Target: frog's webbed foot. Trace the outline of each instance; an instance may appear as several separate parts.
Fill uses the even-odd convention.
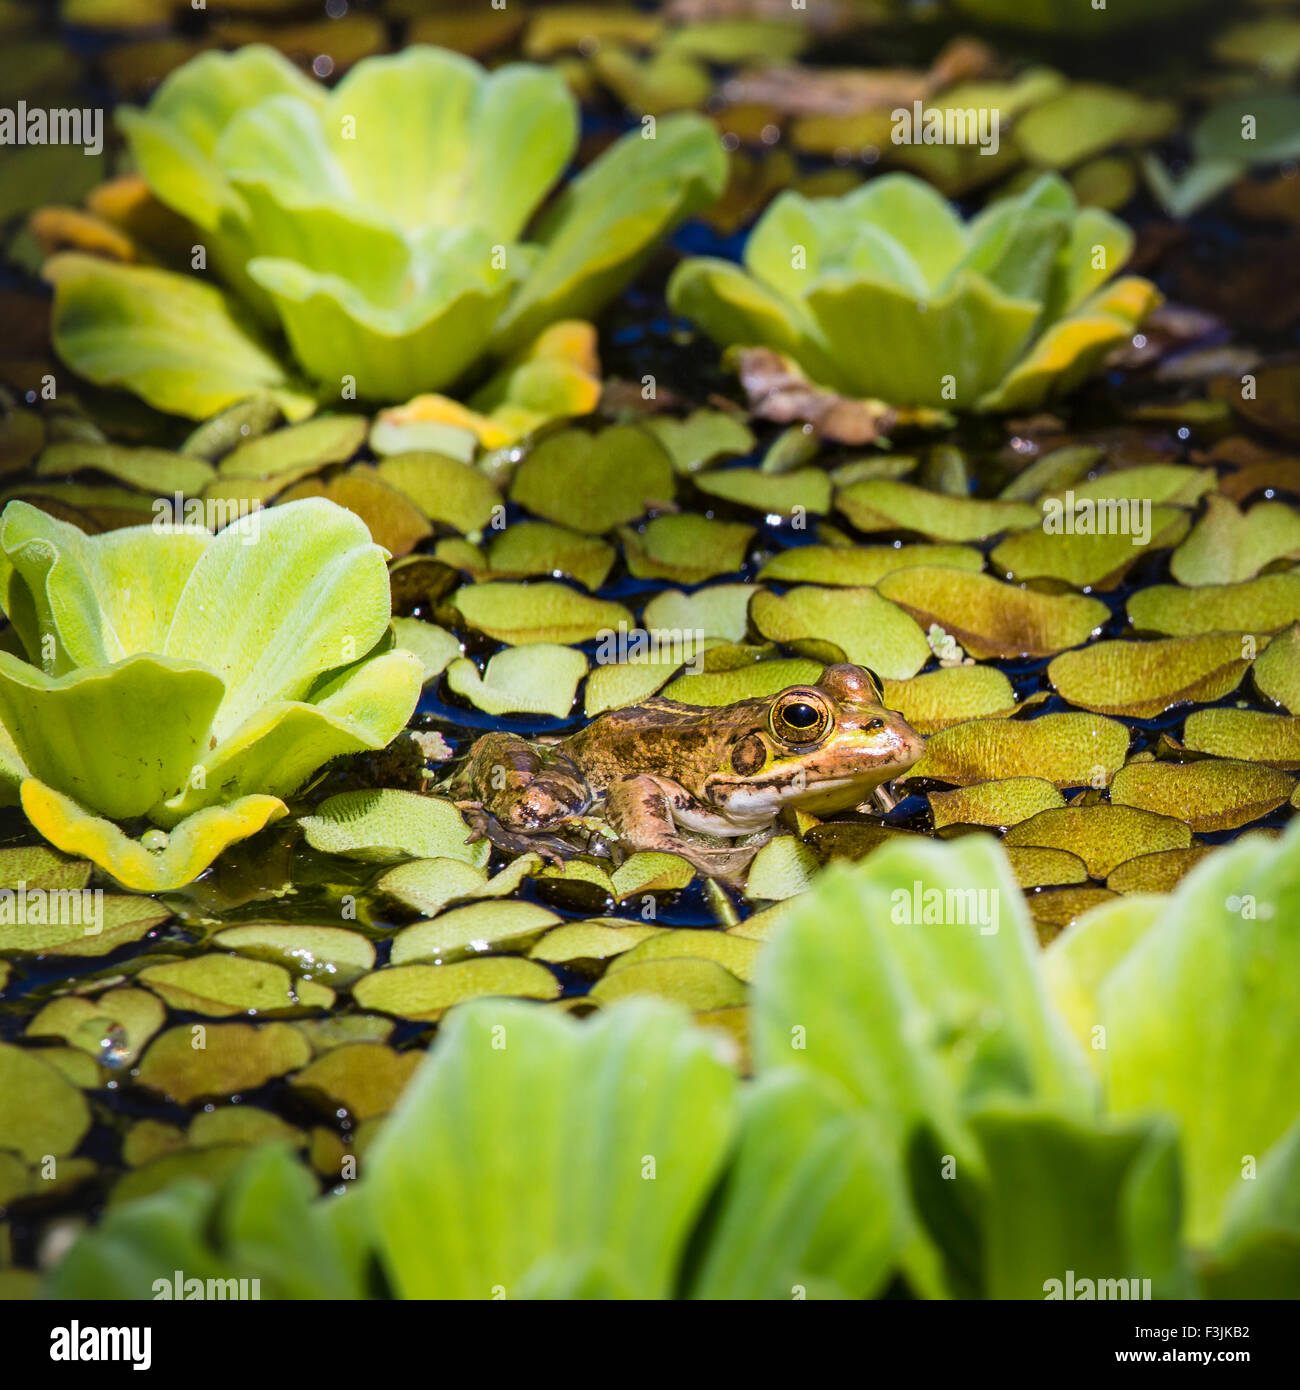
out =
[[[515,854],[538,853],[547,863],[562,865],[565,858],[573,856],[576,852],[572,846],[554,836],[520,833],[509,830],[478,802],[461,802],[457,805],[472,829],[465,842],[470,845],[484,838],[501,850]]]

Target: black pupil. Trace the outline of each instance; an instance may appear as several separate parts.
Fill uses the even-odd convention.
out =
[[[812,727],[819,722],[819,714],[813,707],[805,703],[797,703],[787,706],[784,712],[784,721],[792,727],[801,730]]]

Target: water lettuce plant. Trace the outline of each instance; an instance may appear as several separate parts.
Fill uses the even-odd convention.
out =
[[[1046,173],[1021,194],[995,201],[967,224],[933,188],[910,174],[882,176],[839,198],[810,199],[790,190],[776,199],[746,240],[743,268],[717,258],[693,258],[680,265],[669,282],[669,303],[724,346],[762,346],[792,358],[815,383],[846,395],[879,398],[898,406],[973,408],[984,411],[1031,409],[1076,387],[1158,301],[1156,289],[1140,277],[1111,278],[1130,253],[1134,237],[1125,224],[1099,209],[1078,207],[1068,182]]]
[[[190,882],[226,847],[287,813],[283,802],[334,756],[384,747],[406,724],[418,699],[423,669],[414,654],[393,648],[386,558],[357,516],[324,499],[305,499],[251,515],[214,535],[198,526],[139,526],[92,537],[22,501],[11,501],[0,516],[0,602],[11,623],[0,659],[0,759],[4,788],[45,838],[60,849],[91,859],[129,887],[155,892]],[[122,830],[147,821],[155,827],[137,841]]]
[[[55,286],[54,339],[60,354],[76,371],[101,384],[123,385],[163,410],[199,417],[256,388],[281,392],[291,410],[307,411],[296,378],[334,397],[351,385],[362,399],[387,402],[463,384],[485,361],[521,353],[549,324],[595,314],[628,282],[662,238],[721,192],[727,163],[713,127],[693,113],[651,122],[623,137],[586,169],[537,217],[576,151],[579,111],[558,71],[515,63],[489,73],[459,54],[423,45],[357,63],[331,92],[272,49],[254,44],[231,53],[204,53],[169,75],[145,109],[124,110],[120,118],[133,158],[156,198],[193,225],[205,262],[231,293],[158,269],[114,265],[80,255],[53,258],[46,269]],[[185,355],[186,371],[168,370],[168,342]],[[281,358],[274,339],[282,333],[292,353],[292,367]]]
[[[82,1236],[47,1283],[54,1297],[147,1297],[177,1269],[267,1280],[262,1296],[337,1296],[379,1287],[400,1298],[868,1298],[891,1287],[922,1297],[1294,1297],[1300,1285],[1296,1184],[1300,1171],[1300,1112],[1290,1080],[1300,1059],[1300,1031],[1289,986],[1300,963],[1300,825],[1278,840],[1246,839],[1198,865],[1174,894],[1135,894],[1104,904],[1040,951],[1006,853],[991,836],[892,840],[863,862],[826,869],[760,950],[749,1018],[754,1077],[736,1078],[734,1040],[659,999],[623,999],[584,1021],[517,1000],[479,999],[455,1008],[366,1151],[354,1191],[317,1200],[286,1150],[250,1154],[217,1198],[189,1188],[110,1206],[102,1227]]]

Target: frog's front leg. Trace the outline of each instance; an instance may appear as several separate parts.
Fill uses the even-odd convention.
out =
[[[680,828],[681,816],[688,814],[696,825],[709,814],[682,787],[666,778],[645,774],[619,781],[608,790],[605,805],[605,816],[624,847],[633,851],[656,851],[675,854],[686,859],[707,877],[731,878],[740,873],[752,858],[758,846],[712,845],[683,834]],[[735,835],[735,830],[717,816],[719,832]]]
[[[475,828],[475,838],[486,837],[499,847],[517,853],[540,851],[552,858],[577,852],[574,847],[544,833],[587,811],[592,798],[587,783],[567,754],[535,745],[512,733],[492,732],[476,740],[449,788]]]

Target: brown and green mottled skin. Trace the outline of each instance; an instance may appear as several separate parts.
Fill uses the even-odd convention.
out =
[[[553,832],[567,821],[599,809],[624,850],[657,849],[684,855],[705,872],[728,874],[753,856],[759,832],[770,831],[781,809],[791,805],[824,815],[853,808],[918,760],[924,743],[898,713],[882,708],[875,684],[863,669],[844,664],[828,667],[816,686],[791,687],[774,695],[715,708],[698,707],[660,698],[600,715],[583,729],[557,742],[529,741],[512,734],[490,733],[477,739],[449,787],[466,808],[479,813],[479,829],[510,849],[532,848],[527,838]],[[727,842],[749,836],[743,847]],[[812,721],[796,728],[790,720]]]

